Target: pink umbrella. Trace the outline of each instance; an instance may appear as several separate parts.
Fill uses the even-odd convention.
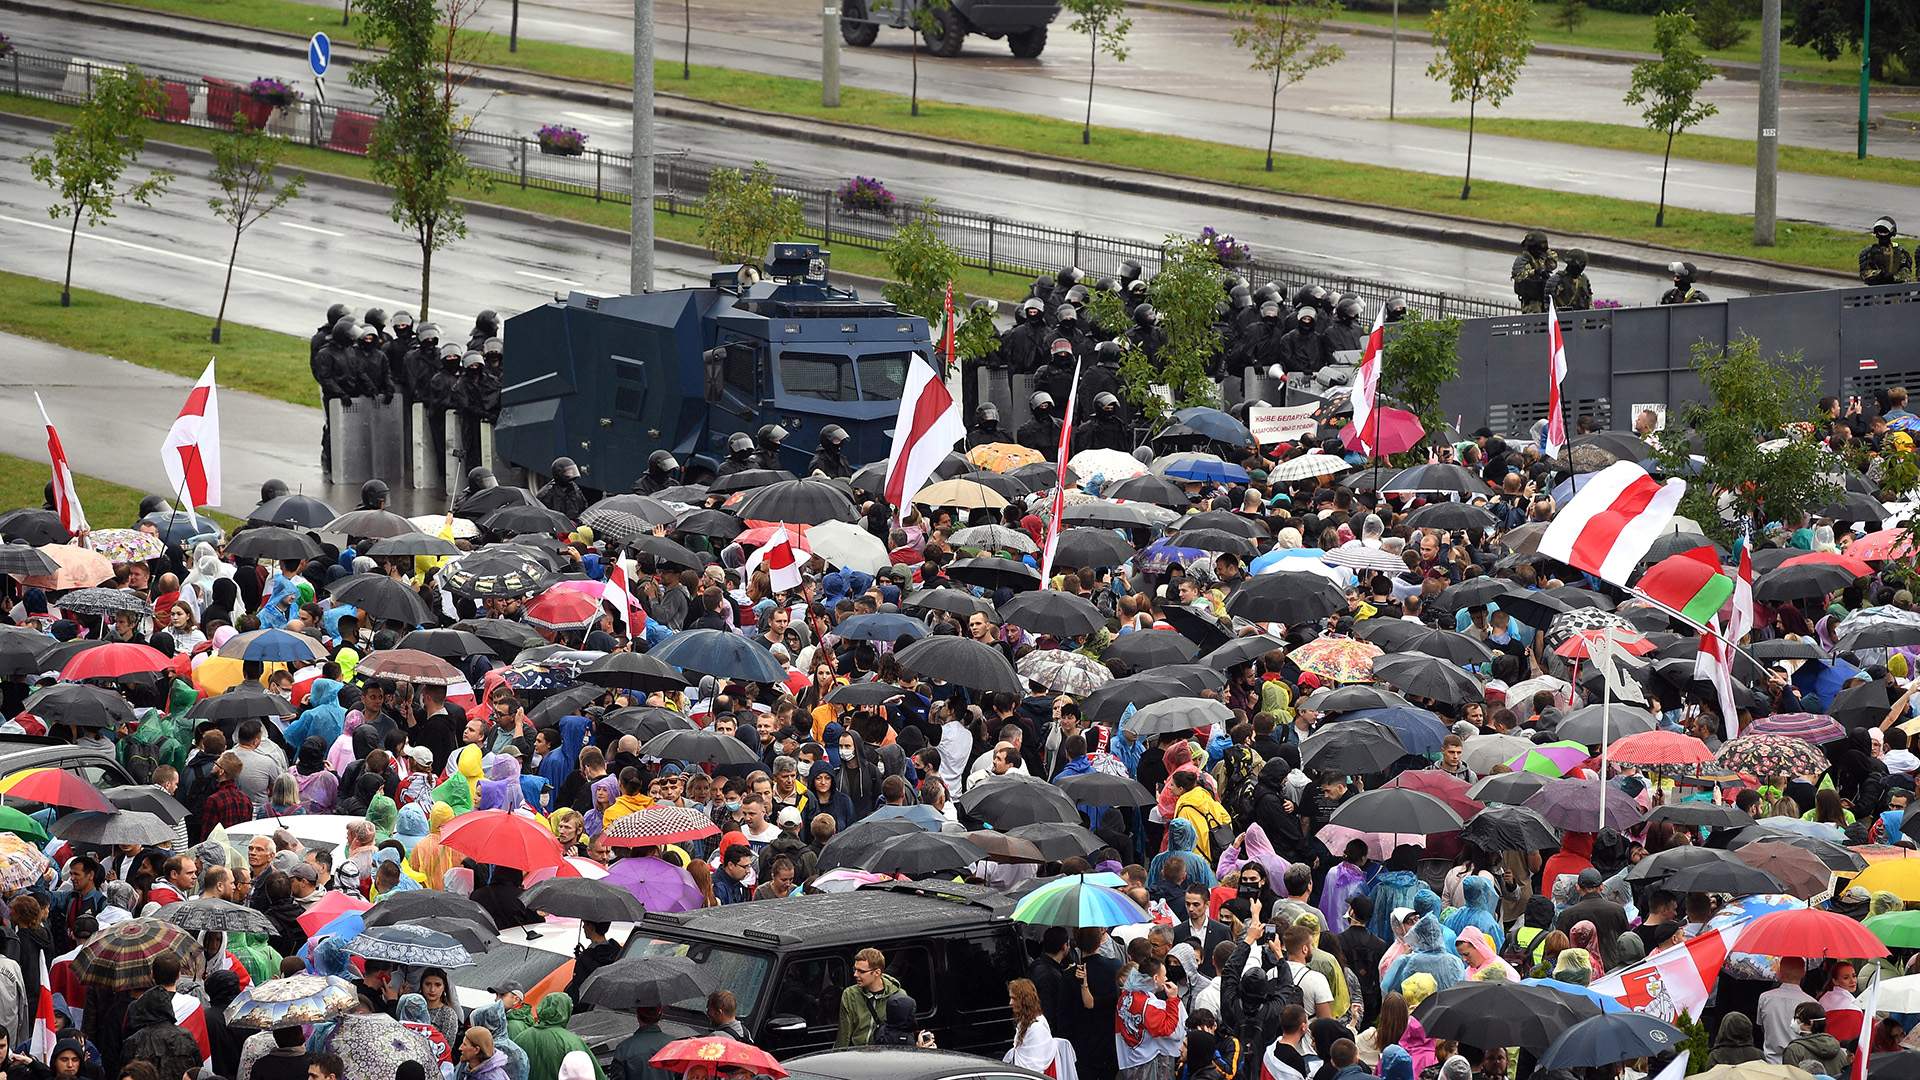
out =
[[[1407,411],[1390,407],[1377,407],[1369,417],[1364,434],[1367,442],[1372,444],[1374,455],[1381,456],[1402,453],[1410,449],[1425,436],[1426,431],[1416,416]],[[1340,429],[1339,436],[1344,447],[1355,452],[1366,452],[1361,443],[1361,434],[1351,423]]]
[[[704,895],[686,870],[656,857],[623,858],[612,866],[602,880],[626,888],[651,912],[682,912],[698,909],[704,905]]]
[[[541,882],[556,877],[598,879],[608,877],[608,870],[592,860],[576,856],[565,858],[558,867],[543,867],[525,875],[523,881],[525,886],[530,887]]]
[[[895,879],[890,875],[844,868],[840,868],[818,875],[810,885],[810,889],[829,893],[852,892],[866,885],[884,883]]]
[[[1329,824],[1321,828],[1315,836],[1331,851],[1342,852],[1348,843],[1357,839],[1365,844],[1371,858],[1385,860],[1391,857],[1396,846],[1407,844],[1424,846],[1427,838],[1424,833],[1382,833],[1364,832],[1344,826]]]

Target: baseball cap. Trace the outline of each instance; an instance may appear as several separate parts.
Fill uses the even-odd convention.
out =
[[[488,988],[489,993],[502,996],[511,993],[525,995],[525,986],[520,980],[508,979]]]
[[[776,818],[777,823],[782,829],[790,826],[797,827],[802,823],[803,818],[801,813],[797,808],[789,806],[780,810]]]
[[[423,767],[431,767],[433,760],[432,750],[424,746],[414,746],[409,749],[408,754],[413,762]]]
[[[1587,867],[1580,871],[1577,880],[1578,887],[1591,888],[1600,887],[1603,883],[1604,879],[1598,870],[1592,867]]]
[[[288,872],[292,878],[303,880],[316,884],[319,880],[317,869],[309,863],[302,862],[291,868]]]

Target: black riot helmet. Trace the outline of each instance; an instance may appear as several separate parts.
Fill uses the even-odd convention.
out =
[[[569,482],[577,480],[580,475],[579,466],[569,457],[558,457],[551,463],[550,474],[556,482]]]
[[[1109,292],[1117,294],[1121,291],[1122,285],[1117,279],[1108,276],[1099,278],[1096,284],[1096,290],[1105,293]]]
[[[363,317],[363,322],[374,327],[378,330],[384,330],[387,323],[387,314],[383,308],[374,307],[367,309]]]
[[[1126,259],[1121,261],[1116,271],[1116,275],[1123,284],[1129,285],[1133,282],[1141,279],[1143,274],[1143,268],[1137,260],[1131,259]]]
[[[1252,290],[1251,297],[1254,303],[1263,304],[1269,301],[1278,301],[1284,298],[1282,291],[1272,283],[1267,283]]]
[[[1046,277],[1042,276],[1035,279],[1030,294],[1035,297],[1044,297],[1050,295],[1052,288],[1052,281]]]
[[[848,441],[849,436],[845,429],[837,424],[829,424],[822,428],[820,436],[820,446],[837,449]]]
[[[1684,286],[1692,284],[1695,280],[1697,275],[1697,269],[1691,262],[1683,261],[1674,261],[1669,263],[1667,268],[1677,286]]]
[[[1050,394],[1044,391],[1036,391],[1029,398],[1029,411],[1036,414],[1049,413],[1054,407],[1054,401]]]
[[[736,432],[729,437],[728,448],[730,456],[738,458],[751,455],[755,449],[754,438],[743,432]]]
[[[1230,301],[1234,309],[1244,309],[1255,306],[1255,300],[1251,291],[1245,286],[1237,286],[1230,294]]]
[[[1132,313],[1135,324],[1143,329],[1152,328],[1160,322],[1161,317],[1159,311],[1149,304],[1140,304]]]
[[[1118,364],[1124,351],[1123,347],[1118,341],[1104,341],[1095,345],[1093,352],[1096,364],[1113,366]]]
[[[1087,304],[1090,294],[1085,286],[1077,284],[1067,290],[1064,299],[1066,303],[1079,307],[1083,307]]]
[[[363,483],[360,492],[361,507],[375,509],[384,508],[390,496],[389,486],[383,481],[378,479],[371,479]]]
[[[1889,216],[1882,216],[1875,221],[1871,230],[1876,237],[1884,241],[1889,241],[1899,233],[1896,221]]]
[[[338,323],[340,319],[350,314],[350,306],[344,303],[334,303],[327,309],[326,322],[329,327]]]
[[[975,411],[975,418],[976,426],[984,428],[997,424],[1000,419],[1000,413],[996,405],[990,402],[979,405]]]
[[[146,495],[141,501],[138,508],[138,512],[142,517],[154,513],[168,511],[170,507],[164,497],[159,495]]]
[[[1523,239],[1523,248],[1527,253],[1537,256],[1545,256],[1549,249],[1549,240],[1544,232],[1537,230],[1527,232]]]
[[[1387,300],[1384,321],[1389,323],[1401,321],[1406,318],[1409,312],[1408,302],[1402,297],[1394,297]]]
[[[1070,303],[1062,303],[1056,310],[1056,321],[1060,323],[1071,323],[1077,321],[1078,315],[1078,309]]]
[[[1069,266],[1061,268],[1056,275],[1055,282],[1058,288],[1067,289],[1079,283],[1086,275],[1077,267]]]
[[[354,340],[358,322],[350,315],[344,315],[333,323],[330,335],[332,343],[339,346],[350,345]]]
[[[1348,324],[1357,322],[1364,315],[1364,303],[1357,297],[1350,296],[1342,299],[1338,304],[1335,311],[1336,317],[1340,322]]]
[[[467,474],[467,483],[470,488],[481,490],[497,487],[499,482],[491,469],[483,466],[471,468]]]
[[[1305,285],[1295,292],[1293,302],[1296,307],[1307,306],[1312,306],[1316,308],[1324,308],[1328,305],[1329,295],[1324,287],[1317,285]]]
[[[1119,404],[1118,398],[1111,392],[1103,391],[1095,396],[1094,403],[1096,407],[1101,413],[1110,415],[1117,412]]]
[[[777,424],[762,425],[757,434],[757,440],[759,447],[770,453],[777,452],[782,444],[789,434],[785,428]]]
[[[1563,254],[1563,264],[1564,272],[1570,276],[1576,276],[1583,272],[1588,266],[1588,255],[1583,249],[1568,249]]]
[[[480,312],[476,317],[476,329],[483,332],[489,337],[496,336],[499,330],[499,317],[496,311],[488,309]]]
[[[654,451],[649,457],[648,464],[648,472],[659,477],[665,477],[670,475],[680,467],[678,461],[670,452],[663,449]]]
[[[1277,321],[1281,313],[1281,303],[1276,299],[1269,299],[1260,303],[1259,314],[1262,319],[1270,321]]]
[[[277,479],[269,479],[260,486],[260,502],[262,503],[290,494],[290,489],[284,481]]]
[[[1229,292],[1238,287],[1250,286],[1249,282],[1243,277],[1237,274],[1227,274],[1222,276],[1221,281],[1223,290]]]

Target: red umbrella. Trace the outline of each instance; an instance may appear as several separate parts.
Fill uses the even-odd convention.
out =
[[[1851,546],[1847,553],[1829,552],[1816,552],[1797,556],[1784,560],[1782,566],[1809,564],[1820,564],[1837,566],[1858,577],[1870,576],[1874,571],[1865,560],[1866,556],[1855,555]]]
[[[118,810],[100,791],[80,775],[53,768],[30,768],[0,778],[0,796],[54,806],[111,813]]]
[[[716,1035],[679,1039],[668,1043],[650,1059],[649,1064],[666,1071],[686,1074],[697,1067],[704,1067],[710,1072],[725,1068],[736,1068],[782,1080],[790,1075],[772,1055],[757,1047]]]
[[[1602,638],[1610,639],[1617,648],[1636,656],[1642,656],[1654,652],[1657,646],[1642,635],[1622,628],[1621,627],[1591,627],[1572,631],[1569,637],[1554,649],[1555,653],[1563,658],[1585,660],[1590,658],[1593,645]]]
[[[457,851],[489,864],[512,867],[525,871],[554,867],[562,861],[563,853],[557,839],[537,823],[504,810],[479,810],[460,815],[444,828],[441,835],[442,842]]]
[[[395,648],[375,652],[360,663],[357,670],[368,675],[416,684],[448,686],[465,680],[465,675],[446,660],[415,649]]]
[[[108,643],[91,648],[74,655],[61,671],[61,679],[68,681],[78,681],[90,679],[118,679],[137,674],[150,674],[168,669],[172,661],[156,649],[140,643]]]
[[[1467,797],[1468,783],[1436,769],[1419,769],[1402,772],[1384,786],[1390,788],[1401,788],[1425,793],[1443,802],[1464,821],[1484,809],[1484,804]]]
[[[1883,530],[1868,534],[1848,544],[1845,554],[1856,559],[1879,561],[1905,557],[1913,553],[1913,546],[1908,537],[1907,529],[1903,527]]]
[[[1691,764],[1713,760],[1713,754],[1701,740],[1680,733],[1657,730],[1637,733],[1620,739],[1607,748],[1612,762],[1647,766]]]
[[[298,924],[310,937],[342,914],[367,910],[373,905],[358,896],[335,890],[327,890],[320,900],[297,919]]]
[[[1390,407],[1376,407],[1367,420],[1366,442],[1371,443],[1373,455],[1382,456],[1406,452],[1427,435],[1417,416],[1407,411]],[[1365,453],[1360,436],[1354,425],[1348,424],[1340,429],[1339,435],[1342,443],[1348,450]]]
[[[526,622],[553,631],[577,630],[587,627],[600,617],[602,609],[598,600],[573,590],[549,590],[533,600],[524,608],[523,617]]]
[[[1747,926],[1738,938],[1738,951],[1765,955],[1819,958],[1875,959],[1889,955],[1888,947],[1856,920],[1837,913],[1812,908],[1774,912],[1760,917]]]

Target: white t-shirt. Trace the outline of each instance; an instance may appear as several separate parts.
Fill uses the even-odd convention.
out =
[[[1325,976],[1312,970],[1302,963],[1288,961],[1288,966],[1293,982],[1301,990],[1303,997],[1303,1004],[1309,1017],[1317,1015],[1317,1007],[1323,1003],[1331,1004],[1333,996]]]

